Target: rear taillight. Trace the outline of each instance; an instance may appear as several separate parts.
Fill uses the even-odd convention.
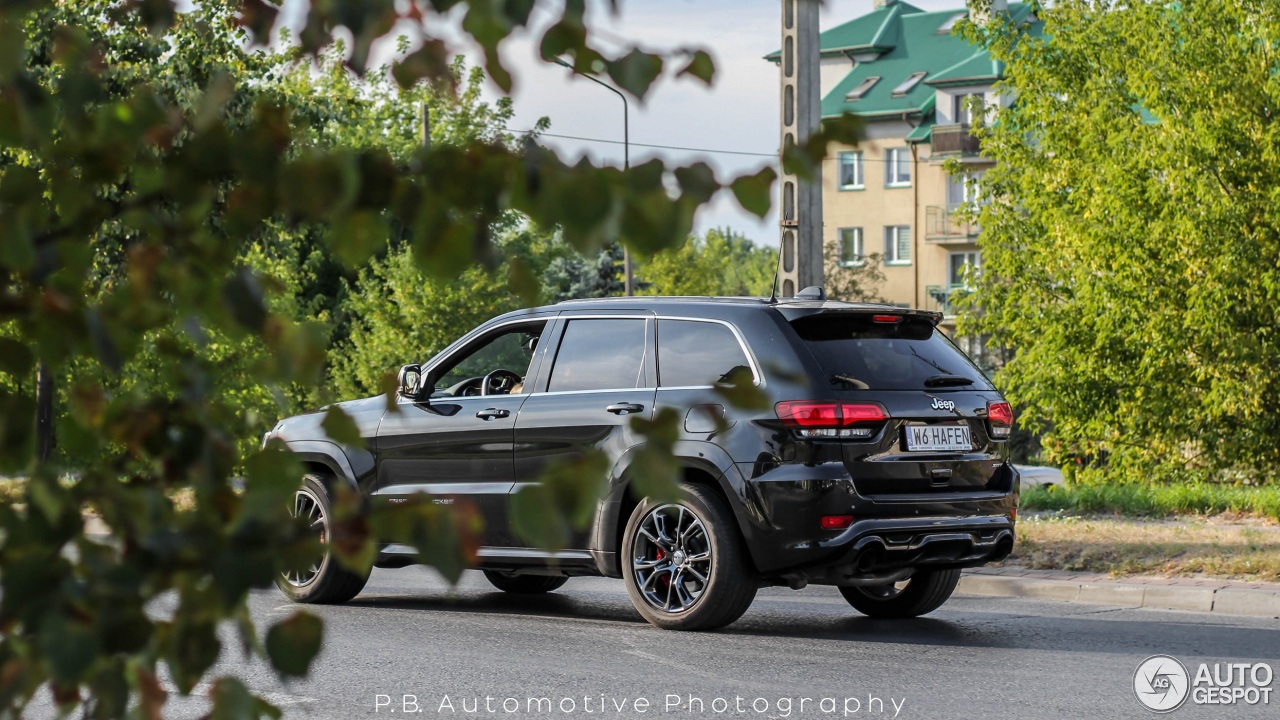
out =
[[[988,402],[987,413],[990,437],[994,439],[1007,439],[1011,432],[1014,420],[1013,412],[1009,403],[1005,402]]]
[[[846,438],[863,439],[871,437],[877,429],[874,425],[888,419],[888,415],[881,405],[873,403],[830,403],[806,401],[785,401],[777,404],[775,408],[778,417],[784,425],[793,429],[802,438]]]

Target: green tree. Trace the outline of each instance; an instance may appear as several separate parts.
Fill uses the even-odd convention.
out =
[[[647,255],[684,240],[698,208],[724,190],[757,215],[767,214],[775,172],[768,170],[721,184],[705,163],[673,168],[653,160],[625,171],[583,162],[570,166],[533,142],[518,146],[486,136],[399,150],[376,144],[326,145],[325,130],[301,97],[287,97],[256,69],[278,66],[274,54],[257,49],[274,31],[276,7],[262,0],[208,0],[181,14],[169,0],[45,2],[18,0],[0,5],[0,328],[0,473],[27,475],[23,504],[0,506],[0,715],[20,716],[37,692],[46,688],[60,712],[119,718],[135,703],[140,716],[158,717],[167,696],[157,679],[162,669],[184,694],[192,691],[224,651],[220,623],[230,621],[243,651],[265,658],[284,678],[305,673],[323,641],[320,619],[300,610],[259,635],[245,607],[249,589],[267,586],[281,570],[311,563],[319,540],[287,512],[303,467],[277,443],[260,449],[242,442],[254,424],[229,386],[275,395],[320,386],[331,326],[296,306],[284,267],[310,266],[314,244],[332,254],[347,274],[406,246],[419,269],[437,280],[503,264],[501,237],[521,215],[535,227],[556,228],[565,242],[588,257],[616,242]],[[353,74],[364,75],[371,45],[394,29],[412,28],[419,44],[391,70],[399,86],[450,87],[452,49],[423,31],[446,11],[464,13],[463,32],[484,51],[486,74],[504,91],[512,86],[498,49],[541,6],[540,54],[571,58],[578,72],[604,75],[639,99],[673,61],[681,74],[711,82],[713,65],[704,50],[678,49],[661,58],[632,47],[597,48],[584,25],[585,3],[332,0],[309,7],[298,41],[304,56],[324,55],[338,29],[352,39],[342,61]],[[460,574],[470,535],[450,514],[423,500],[392,506],[336,492],[330,548],[342,564],[368,567],[375,539],[410,544],[449,578]],[[39,364],[67,390],[57,418],[62,455],[48,460],[35,451],[32,374]],[[829,142],[856,142],[852,121],[831,120],[803,146],[787,147],[784,163],[791,172],[814,177]],[[214,716],[268,716],[275,711],[231,676],[213,682]],[[527,500],[542,527],[569,521],[595,485],[570,479],[568,490]],[[659,417],[644,453],[653,488],[675,477],[662,442],[679,418]],[[534,267],[507,257],[509,290],[536,296]],[[338,443],[360,443],[342,410],[328,412],[324,427]],[[95,507],[113,536],[107,544],[85,536],[82,509]],[[124,383],[118,375],[131,367],[154,367],[155,382]],[[264,245],[263,238],[282,231],[290,242]],[[243,489],[229,482],[234,468],[243,468]],[[172,610],[150,604],[160,596],[173,597]],[[261,352],[242,356],[243,343],[260,344]],[[88,362],[108,373],[77,373]]]
[[[748,238],[727,229],[710,229],[703,237],[691,236],[678,247],[658,253],[640,265],[638,276],[650,285],[642,294],[688,296],[769,296],[777,257],[775,249],[756,246]]]
[[[1008,67],[1002,90],[1015,100],[982,129],[984,152],[997,162],[982,180],[989,203],[981,212],[983,268],[966,330],[992,333],[993,341],[1013,351],[997,379],[1021,408],[1021,421],[1046,428],[1044,443],[1053,459],[1107,458],[1102,476],[1111,479],[1248,479],[1274,482],[1280,475],[1280,408],[1270,401],[1280,390],[1280,206],[1277,202],[1280,94],[1280,6],[1268,0],[1125,1],[1063,0],[1036,9],[1043,33],[1000,20],[965,31]]]

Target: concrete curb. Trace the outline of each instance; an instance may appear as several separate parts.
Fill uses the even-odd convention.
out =
[[[1280,592],[1261,589],[1220,588],[1170,585],[1129,584],[1121,582],[1094,582],[973,574],[967,573],[962,576],[957,592],[968,595],[1002,597],[1022,597],[1125,607],[1204,612],[1261,617],[1280,618]]]

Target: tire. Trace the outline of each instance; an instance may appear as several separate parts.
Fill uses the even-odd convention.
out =
[[[718,629],[735,621],[743,615],[755,597],[757,586],[732,514],[724,501],[711,490],[685,482],[680,487],[682,498],[675,503],[659,503],[647,498],[634,509],[625,528],[620,558],[626,587],[636,610],[651,624],[664,629],[696,631]]]
[[[962,574],[958,568],[928,571],[917,571],[900,589],[897,585],[839,587],[840,592],[849,604],[861,613],[874,618],[909,618],[928,614],[943,605],[953,593]]]
[[[358,595],[365,585],[369,576],[368,572],[359,574],[344,567],[326,550],[321,559],[306,572],[285,571],[276,578],[277,585],[284,594],[295,602],[311,604],[337,604],[346,602]],[[296,518],[300,512],[305,512],[310,517],[316,518],[323,533],[322,542],[330,536],[331,501],[325,478],[315,474],[307,474],[302,485],[295,493],[293,512]]]
[[[484,574],[486,578],[494,587],[507,593],[531,595],[551,592],[563,586],[569,578],[565,576],[524,575],[508,575],[493,571],[485,570]]]

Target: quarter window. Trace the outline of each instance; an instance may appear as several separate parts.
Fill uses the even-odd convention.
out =
[[[734,333],[726,326],[716,323],[681,320],[659,320],[657,327],[659,385],[663,387],[695,387],[708,386],[720,382],[730,382],[738,371],[750,374],[750,365]]]
[[[645,321],[641,319],[581,319],[568,322],[558,349],[549,382],[548,391],[573,391],[636,388],[640,382],[646,343]]]

